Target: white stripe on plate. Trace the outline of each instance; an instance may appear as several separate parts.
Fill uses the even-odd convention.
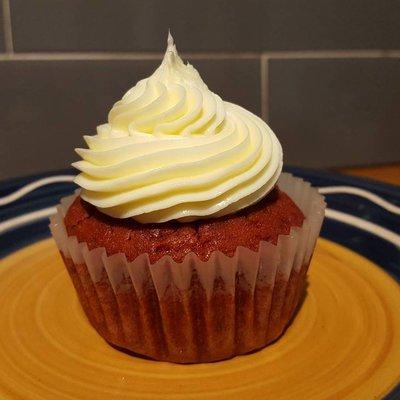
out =
[[[326,217],[351,225],[380,237],[400,247],[400,236],[393,232],[376,224],[337,210],[326,209]],[[392,213],[400,215],[400,208],[395,205],[388,202],[382,198],[368,191],[354,187],[348,186],[332,186],[328,187],[317,188],[321,194],[346,193],[363,197]],[[41,179],[26,185],[19,189],[15,192],[0,199],[0,206],[8,204],[19,199],[28,193],[40,187],[50,184],[64,182],[73,182],[75,175],[58,175]],[[23,225],[43,219],[48,217],[55,213],[57,207],[50,207],[35,211],[15,217],[0,223],[0,234]]]
[[[389,202],[374,193],[359,188],[348,186],[329,186],[327,187],[321,187],[317,190],[322,194],[336,194],[345,193],[359,196],[365,198],[388,211],[398,215],[400,215],[400,207],[397,206]],[[32,191],[43,186],[55,183],[68,182],[73,182],[75,175],[58,175],[56,176],[48,177],[33,182],[26,185],[14,192],[4,197],[0,198],[0,206],[3,206],[12,203]]]
[[[359,188],[348,186],[330,186],[328,187],[322,187],[318,188],[319,193],[324,194],[334,194],[345,193],[359,196],[365,198],[392,213],[400,215],[400,208],[393,204],[387,201],[371,192]]]
[[[376,224],[343,212],[327,208],[325,211],[325,217],[336,220],[358,228],[365,231],[373,234],[393,244],[398,247],[400,247],[400,236],[392,231],[385,228],[381,226]]]
[[[325,213],[325,217],[332,219],[351,225],[375,235],[399,247],[400,247],[400,236],[393,232],[376,224],[373,223],[343,212],[326,208]],[[16,217],[0,223],[0,234],[23,225],[37,221],[41,219],[47,218],[56,212],[56,207],[49,207],[44,209],[39,210]]]
[[[4,197],[0,198],[0,207],[11,203],[19,199],[27,194],[32,191],[43,186],[55,183],[68,182],[73,182],[75,175],[58,175],[56,176],[48,177],[30,183],[26,185],[14,192]]]
[[[12,218],[0,223],[0,235],[8,231],[16,228],[20,226],[24,225],[43,219],[47,218],[56,213],[56,208],[57,207],[53,206],[28,213]]]

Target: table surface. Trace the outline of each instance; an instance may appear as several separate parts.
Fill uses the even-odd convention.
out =
[[[337,171],[347,175],[351,175],[365,177],[379,181],[396,185],[400,185],[400,163],[399,163],[385,165],[369,167],[360,167],[340,168],[335,171]]]

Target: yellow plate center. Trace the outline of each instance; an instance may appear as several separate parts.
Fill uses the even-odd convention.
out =
[[[323,239],[319,239],[309,274],[308,294],[298,315],[283,337],[274,344],[258,352],[211,364],[177,365],[136,358],[115,350],[104,342],[90,326],[81,309],[71,283],[53,241],[49,239],[39,242],[13,254],[2,261],[0,268],[0,398],[6,400],[25,399],[88,399],[92,400],[113,399],[267,399],[364,399],[382,398],[400,381],[400,286],[387,274],[368,260],[345,248]]]

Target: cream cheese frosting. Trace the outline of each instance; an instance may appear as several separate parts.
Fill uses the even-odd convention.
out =
[[[276,136],[264,121],[240,106],[224,101],[207,87],[194,67],[189,64],[184,64],[178,54],[170,34],[167,49],[162,63],[151,76],[140,81],[115,103],[108,116],[108,123],[97,126],[97,135],[84,137],[89,149],[75,149],[82,159],[72,165],[81,172],[74,181],[82,188],[81,197],[98,208],[101,212],[116,218],[133,218],[142,223],[159,223],[171,220],[188,221],[203,218],[217,217],[233,213],[258,201],[274,187],[282,170],[282,148]]]

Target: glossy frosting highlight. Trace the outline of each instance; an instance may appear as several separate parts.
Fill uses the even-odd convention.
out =
[[[169,36],[167,50],[160,66],[150,77],[140,81],[115,104],[108,115],[108,123],[97,127],[97,135],[84,137],[89,149],[75,149],[83,160],[72,164],[82,172],[76,177],[76,183],[83,188],[81,196],[105,214],[118,218],[132,217],[140,222],[163,222],[174,219],[183,221],[226,215],[253,204],[264,196],[274,187],[282,168],[282,150],[279,142],[270,128],[258,117],[237,105],[224,101],[217,95],[210,91],[194,67],[184,63],[178,55],[171,36]]]

